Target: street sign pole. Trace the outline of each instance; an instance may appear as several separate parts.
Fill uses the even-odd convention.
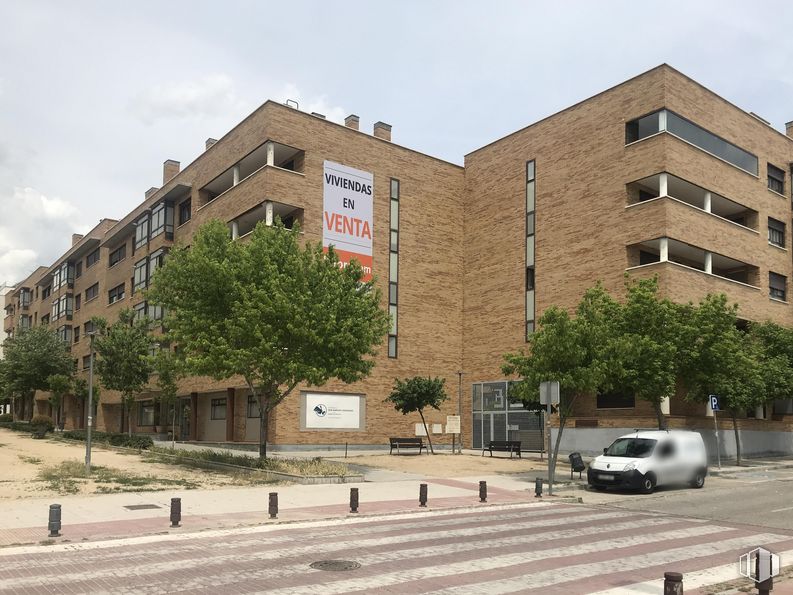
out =
[[[552,446],[552,437],[550,421],[552,410],[552,406],[549,399],[547,406],[547,412],[546,419],[548,442],[548,495],[551,496],[553,495],[552,487],[553,483],[553,469],[551,452]]]
[[[717,413],[720,409],[719,401],[719,397],[716,395],[709,395],[710,403],[711,408],[713,412],[714,422],[714,430],[716,442],[718,467],[721,471],[720,450],[720,440],[717,421]]]

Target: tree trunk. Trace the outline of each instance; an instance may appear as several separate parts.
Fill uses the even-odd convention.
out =
[[[172,407],[172,449],[175,450],[175,437],[176,417],[176,413],[177,405],[175,400]]]
[[[741,452],[741,448],[740,435],[737,423],[737,416],[735,410],[731,410],[731,415],[733,423],[736,447],[737,462],[737,466],[741,466],[742,462]]]
[[[11,399],[11,407],[12,421],[17,421],[18,418],[16,404],[16,397],[12,396]]]
[[[434,452],[432,444],[431,437],[429,432],[424,418],[422,409],[419,409],[419,413],[421,417],[423,426],[424,426],[425,433],[428,439],[430,450],[432,455],[433,453],[434,456]]]
[[[660,403],[653,402],[653,406],[656,414],[658,425],[658,429],[663,430],[667,429],[667,422],[664,414],[661,409]]]
[[[260,416],[259,417],[260,420],[259,457],[263,459],[267,459],[267,436],[269,416],[269,396],[263,394],[259,394],[258,399]]]
[[[128,432],[128,436],[132,437],[132,423],[133,407],[131,402],[127,406],[127,410]]]

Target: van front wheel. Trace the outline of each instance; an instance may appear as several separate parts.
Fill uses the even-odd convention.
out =
[[[656,481],[654,477],[650,472],[642,479],[641,488],[641,492],[645,494],[652,494],[656,486]]]
[[[705,474],[703,470],[698,470],[695,474],[690,483],[691,487],[694,488],[699,489],[703,487],[705,482]]]

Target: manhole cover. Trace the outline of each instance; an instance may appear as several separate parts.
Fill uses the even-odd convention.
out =
[[[152,504],[140,504],[138,505],[127,505],[123,507],[129,510],[140,510],[155,509],[159,509],[160,506]]]
[[[355,561],[337,560],[327,560],[323,561],[318,561],[310,564],[310,568],[327,571],[346,571],[358,569],[361,565]]]

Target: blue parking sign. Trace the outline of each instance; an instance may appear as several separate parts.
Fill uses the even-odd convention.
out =
[[[719,397],[716,395],[709,395],[711,409],[714,411],[720,411],[719,402]]]

